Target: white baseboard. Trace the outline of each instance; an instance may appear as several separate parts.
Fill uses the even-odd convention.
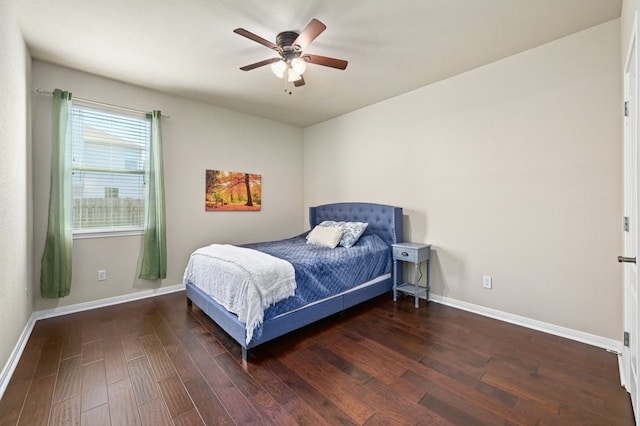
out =
[[[28,321],[21,335],[0,375],[0,399],[2,398],[12,376],[15,370],[37,320],[49,318],[123,303],[181,291],[185,289],[185,284],[176,285],[147,290],[142,291],[125,295],[112,297],[104,299],[34,312]]]
[[[124,295],[107,298],[94,301],[81,303],[72,305],[49,309],[34,312],[35,318],[37,320],[75,313],[128,302],[176,292],[185,290],[185,284],[176,285],[141,291]]]
[[[528,318],[465,302],[454,299],[433,294],[430,294],[430,301],[446,305],[481,315],[528,328],[592,345],[618,354],[622,352],[622,342],[580,331]]]
[[[2,398],[10,380],[15,370],[26,345],[30,336],[36,321],[34,314],[32,314],[29,319],[18,341],[10,355],[8,360],[0,374],[0,400]]]

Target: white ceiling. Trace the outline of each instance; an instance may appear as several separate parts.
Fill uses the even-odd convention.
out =
[[[304,127],[317,123],[443,79],[619,17],[622,0],[240,0],[54,0],[21,0],[17,2],[21,28],[33,58],[66,66],[91,73]],[[239,26],[273,42],[280,31],[303,29],[312,18],[322,21],[328,27],[304,52],[349,60],[346,71],[310,64],[304,75],[307,84],[286,95],[284,81],[276,78],[267,66],[246,72],[238,68],[274,56],[274,51],[232,32]]]

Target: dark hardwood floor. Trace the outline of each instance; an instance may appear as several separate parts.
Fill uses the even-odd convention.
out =
[[[392,302],[391,297],[381,297],[255,349],[246,370],[242,367],[240,347],[195,307],[188,311],[183,292],[100,309],[38,321],[0,405],[0,424],[43,425],[81,424],[85,425],[298,424],[427,424],[479,424],[572,425],[577,424],[632,425],[634,420],[628,396],[619,383],[617,356],[601,349],[432,303],[415,311],[412,298]]]

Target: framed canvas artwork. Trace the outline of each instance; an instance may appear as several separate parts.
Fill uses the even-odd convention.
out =
[[[206,170],[205,205],[205,211],[261,211],[261,175],[248,173],[213,170]]]

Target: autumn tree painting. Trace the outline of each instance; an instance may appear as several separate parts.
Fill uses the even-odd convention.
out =
[[[230,172],[215,170],[206,170],[205,207],[205,211],[259,211],[261,208],[261,175],[236,172]]]

